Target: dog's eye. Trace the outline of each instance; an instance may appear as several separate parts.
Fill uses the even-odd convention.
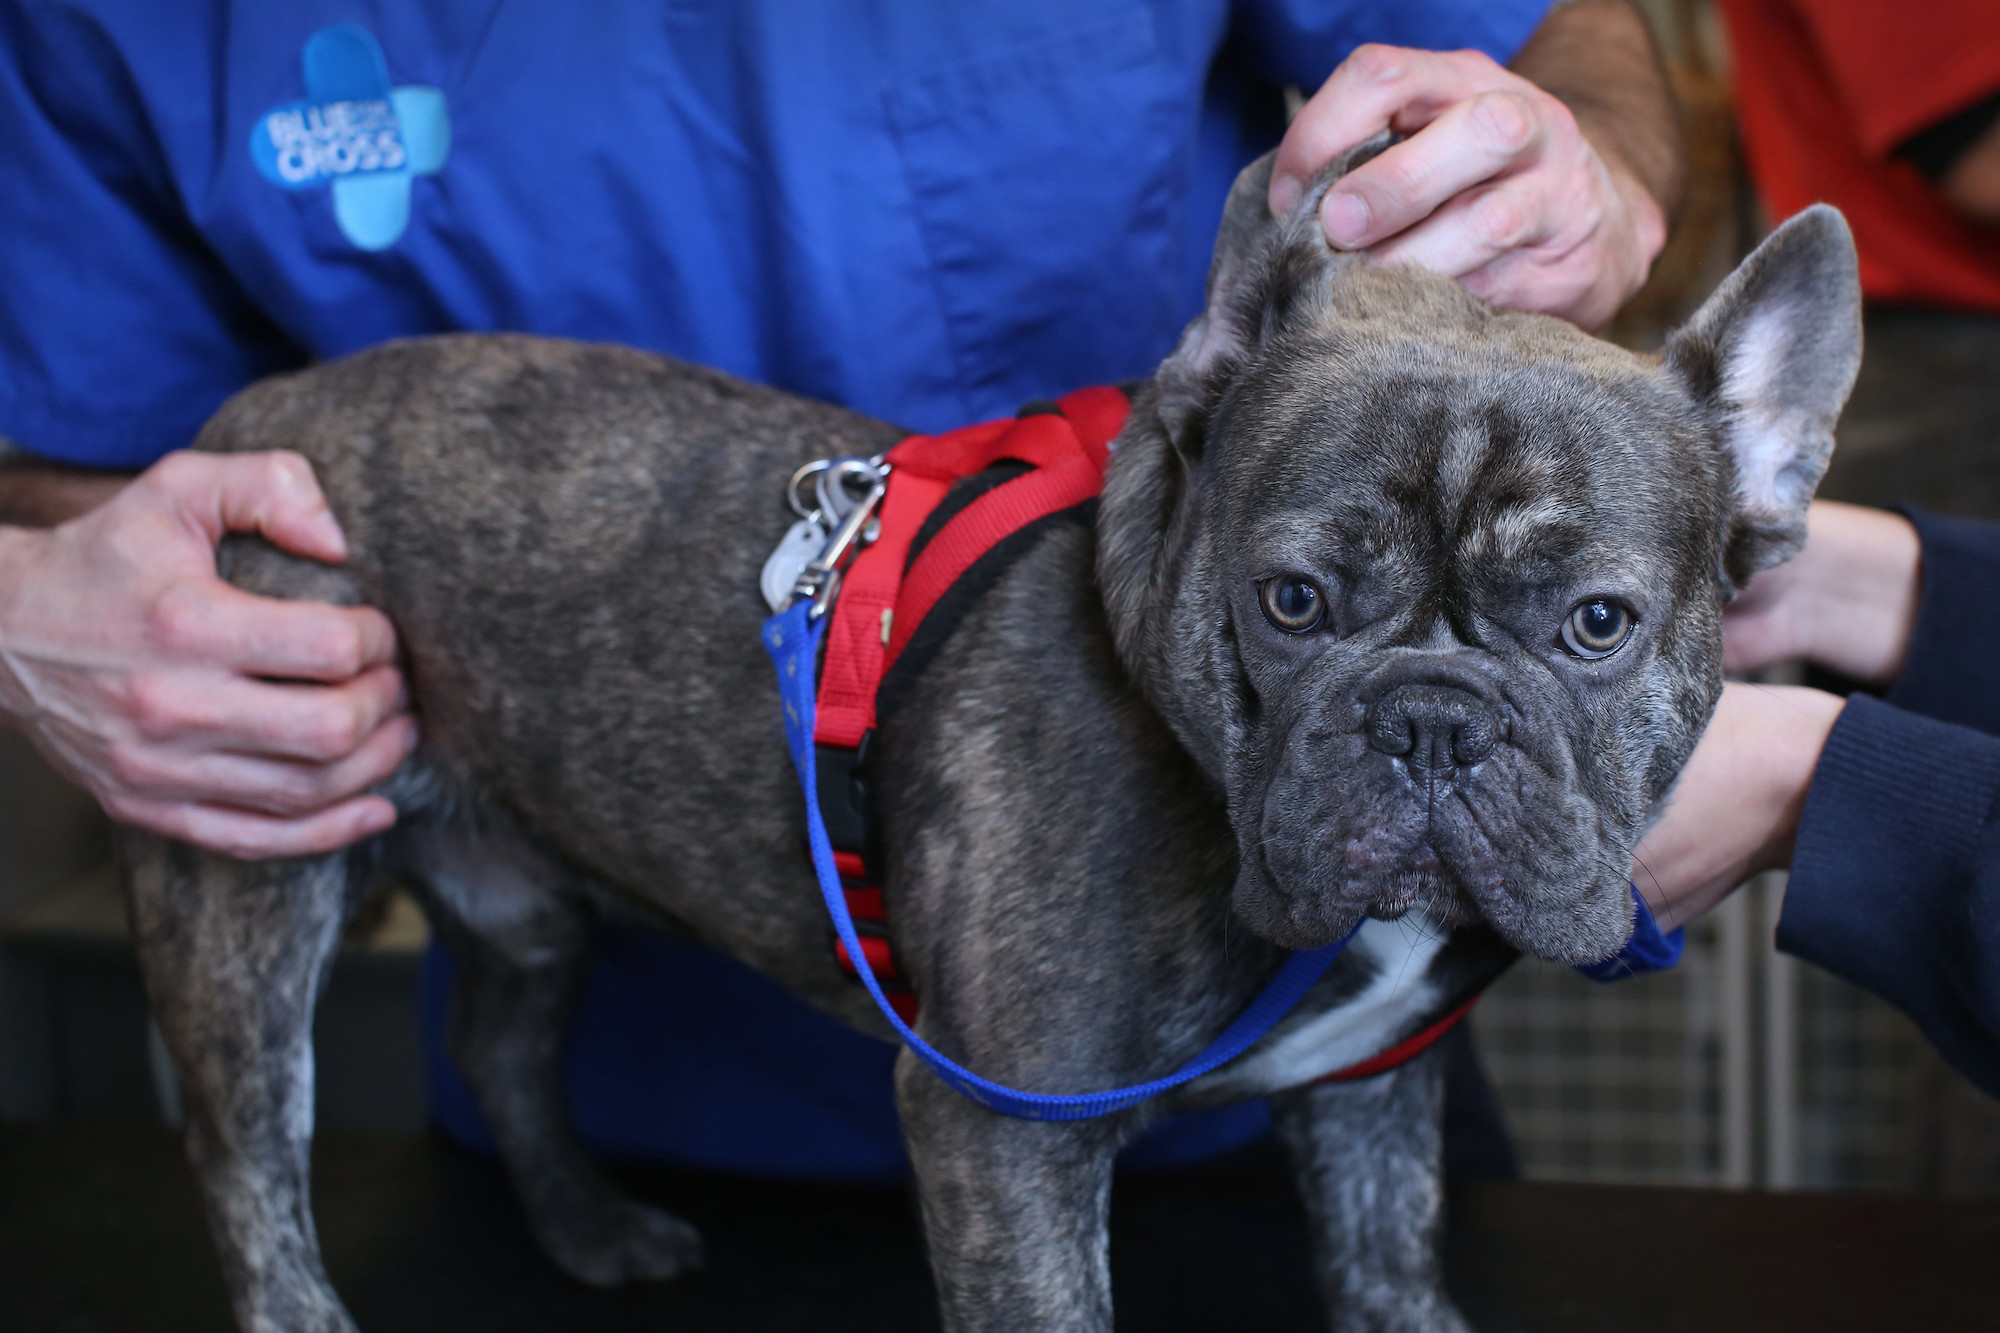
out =
[[[1566,647],[1577,656],[1588,660],[1605,657],[1616,651],[1628,638],[1634,622],[1633,614],[1622,603],[1598,597],[1580,604],[1574,608],[1562,626],[1561,637]]]
[[[1295,576],[1281,575],[1265,580],[1260,586],[1260,598],[1263,611],[1269,621],[1280,630],[1292,634],[1304,633],[1319,624],[1323,617],[1325,600],[1319,589],[1310,582]]]

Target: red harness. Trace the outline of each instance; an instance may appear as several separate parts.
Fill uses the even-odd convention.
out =
[[[914,1024],[917,1000],[893,958],[862,776],[884,678],[903,657],[947,593],[996,548],[1032,525],[1093,501],[1101,493],[1111,442],[1122,428],[1131,406],[1123,390],[1097,386],[1025,408],[1016,418],[988,422],[933,436],[908,436],[885,455],[890,471],[877,514],[880,534],[849,563],[831,610],[817,690],[816,743],[821,804],[846,898],[868,961],[899,1015]],[[1386,1051],[1321,1078],[1340,1082],[1383,1072],[1411,1059],[1447,1033],[1476,1003],[1477,994]],[[954,484],[1009,462],[1028,468],[983,492],[939,525],[931,523]],[[852,978],[860,980],[846,947],[835,940],[835,957]],[[912,559],[912,547],[935,527]]]

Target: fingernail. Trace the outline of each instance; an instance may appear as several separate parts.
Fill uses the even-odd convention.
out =
[[[1370,221],[1370,212],[1364,199],[1357,195],[1345,192],[1334,192],[1327,195],[1320,208],[1320,217],[1324,231],[1332,244],[1345,248],[1356,246],[1366,234]]]
[[[1304,188],[1297,179],[1290,176],[1279,176],[1273,180],[1270,192],[1273,214],[1279,217],[1288,215],[1298,206]]]
[[[343,559],[348,555],[348,549],[344,534],[338,522],[329,510],[322,510],[317,521],[317,525],[329,548],[338,558]]]

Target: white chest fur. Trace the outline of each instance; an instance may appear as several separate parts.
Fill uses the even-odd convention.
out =
[[[1366,958],[1375,968],[1367,986],[1345,1002],[1287,1025],[1242,1057],[1201,1081],[1201,1092],[1213,1090],[1241,1096],[1258,1095],[1302,1084],[1375,1056],[1410,1034],[1413,1024],[1431,1012],[1446,998],[1428,976],[1430,963],[1445,942],[1446,934],[1425,917],[1412,914],[1393,922],[1366,920],[1347,950]]]

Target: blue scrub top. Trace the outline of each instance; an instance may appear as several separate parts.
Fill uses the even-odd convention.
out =
[[[544,0],[289,0],[285,3],[0,0],[0,435],[48,457],[132,469],[186,443],[227,395],[258,377],[399,336],[456,330],[519,330],[652,348],[930,432],[1012,412],[1023,401],[1148,374],[1198,307],[1213,234],[1232,175],[1282,132],[1281,85],[1313,87],[1362,40],[1514,54],[1547,0],[1014,0],[982,4],[919,0],[689,0],[583,7]],[[735,1168],[863,1177],[902,1169],[883,1046],[820,1018],[736,965],[644,933],[608,932],[571,1049],[572,1091],[581,1128],[601,1146]],[[477,1116],[441,1058],[434,1088],[446,1124],[476,1136]],[[430,973],[434,1033],[447,959]],[[1238,1113],[1224,1139],[1247,1133],[1255,1111]]]

